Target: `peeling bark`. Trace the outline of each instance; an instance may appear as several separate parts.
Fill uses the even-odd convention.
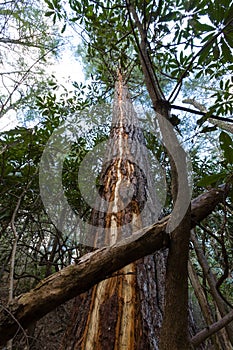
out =
[[[94,245],[113,244],[125,237],[134,235],[135,231],[157,220],[160,213],[160,206],[153,189],[144,137],[131,101],[128,90],[123,81],[120,73],[116,84],[113,108],[113,115],[111,132],[100,179],[101,187],[101,196],[105,201],[97,201],[91,217],[91,224],[93,228],[90,233],[94,239]],[[76,334],[71,342],[69,333],[65,334],[61,349],[67,349],[69,343],[70,349],[77,349],[77,344],[80,344],[80,349],[126,349],[158,349],[158,335],[162,317],[161,312],[156,304],[157,300],[156,296],[158,287],[155,278],[155,262],[154,257],[150,256],[127,266],[122,269],[113,277],[103,281],[93,288],[91,295],[86,297],[91,299],[86,320],[83,320],[84,325],[84,331],[81,337]],[[151,310],[157,309],[156,317],[152,315]],[[74,319],[70,321],[76,327]],[[164,294],[162,289],[159,294]],[[80,310],[84,307],[80,304]],[[77,308],[77,313],[81,312]]]
[[[33,322],[39,319],[63,303],[87,291],[96,284],[112,275],[116,271],[133,262],[156,251],[169,246],[169,238],[165,231],[169,216],[159,222],[136,232],[133,236],[129,237],[122,241],[111,246],[99,249],[80,258],[75,265],[71,265],[41,281],[35,288],[28,292],[15,298],[12,303],[7,309],[1,308],[0,317],[0,345],[5,344],[7,340],[11,339],[17,331],[20,325],[26,328]],[[192,201],[191,216],[195,219],[192,223],[192,228],[198,222],[209,215],[214,209],[216,205],[224,200],[226,194],[224,189],[212,189]]]

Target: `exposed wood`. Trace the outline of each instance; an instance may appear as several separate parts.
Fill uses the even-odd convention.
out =
[[[119,70],[115,88],[115,93],[113,103],[113,114],[110,135],[106,149],[99,181],[101,185],[100,195],[97,199],[92,213],[90,222],[92,226],[91,235],[94,239],[94,247],[106,244],[114,244],[118,241],[132,235],[138,230],[157,220],[160,213],[160,206],[155,194],[155,190],[152,184],[151,174],[144,137],[126,85]],[[158,350],[158,331],[156,340],[155,329],[161,325],[161,318],[158,311],[152,322],[152,317],[148,315],[148,303],[142,302],[146,299],[151,301],[156,294],[156,288],[150,288],[158,283],[148,270],[154,269],[155,263],[152,256],[148,258],[128,265],[119,271],[112,277],[101,282],[93,288],[92,292],[85,297],[90,300],[85,311],[86,316],[77,324],[77,315],[84,311],[82,305],[76,307],[76,315],[70,321],[73,327],[69,326],[62,343],[61,349],[76,349],[78,343],[80,350],[91,349],[99,350],[103,349],[140,350],[146,347]],[[142,343],[142,334],[150,334],[154,336],[144,338]],[[152,285],[146,291],[144,287],[148,282]],[[82,334],[77,330],[80,326],[83,330]],[[155,300],[153,313],[157,305]]]
[[[52,310],[63,303],[88,290],[96,284],[112,275],[114,272],[135,261],[158,250],[169,246],[169,236],[164,232],[169,218],[169,216],[157,223],[138,231],[132,236],[120,242],[108,247],[104,247],[93,252],[87,254],[77,261],[77,264],[69,266],[43,280],[33,289],[27,293],[19,296],[13,300],[12,304],[8,306],[8,311],[2,308],[0,314],[0,345],[5,344],[17,331],[19,322],[25,329],[33,322],[39,319]],[[224,189],[212,189],[192,201],[192,209],[191,213],[193,218],[192,225],[194,228],[196,222],[201,220],[212,212],[217,204],[224,200],[226,194]]]
[[[190,230],[191,226],[190,207],[188,202],[186,213],[183,214],[181,219],[176,227],[172,228],[170,245],[168,255],[167,267],[165,285],[165,303],[164,307],[162,328],[160,334],[160,350],[187,350],[191,347],[188,337],[188,273],[187,269],[188,259]],[[152,61],[150,57],[146,31],[145,31],[135,8],[129,1],[126,1],[130,19],[131,25],[138,48],[140,61],[145,80],[146,87],[152,102],[153,107],[156,113],[163,141],[169,156],[171,175],[171,187],[174,206],[174,210],[176,210],[176,204],[184,203],[185,195],[189,191],[187,170],[186,163],[186,155],[183,149],[180,145],[172,128],[167,132],[170,114],[170,104],[166,99],[160,88],[157,77],[154,71]],[[136,37],[135,25],[138,30],[140,39]],[[180,317],[174,321],[174,317],[177,312]],[[182,302],[178,302],[177,295],[180,295]],[[176,151],[171,154],[171,150],[175,148]],[[179,216],[181,211],[177,210],[177,216]],[[182,172],[183,176],[179,176]]]

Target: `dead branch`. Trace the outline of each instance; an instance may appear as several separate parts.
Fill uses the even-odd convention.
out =
[[[130,263],[155,252],[155,251],[169,246],[169,235],[165,232],[169,216],[162,220],[137,232],[128,238],[118,243],[111,246],[98,249],[93,252],[87,254],[78,260],[76,264],[67,267],[41,281],[35,288],[28,292],[15,298],[10,305],[7,313],[3,307],[0,313],[0,345],[4,344],[15,335],[18,329],[18,321],[22,327],[26,328],[33,322],[38,320],[61,304],[86,291],[99,282]],[[212,189],[192,201],[192,226],[210,214],[218,203],[222,202],[225,196],[225,189]]]

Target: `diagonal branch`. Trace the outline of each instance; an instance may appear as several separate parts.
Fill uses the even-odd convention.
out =
[[[86,291],[102,280],[109,277],[115,272],[132,262],[140,258],[153,253],[157,250],[168,247],[170,242],[169,236],[165,231],[169,216],[162,220],[137,232],[133,235],[123,241],[108,247],[103,248],[87,254],[80,258],[76,263],[65,268],[43,280],[32,290],[15,298],[9,307],[8,312],[3,309],[0,312],[0,345],[4,344],[15,335],[18,329],[18,325],[15,319],[19,322],[22,327],[26,328],[33,322],[41,318],[61,304]],[[217,204],[223,201],[225,197],[225,188],[221,189],[212,189],[192,201],[192,226],[207,216],[213,211]]]
[[[230,312],[221,319],[218,321],[207,327],[195,335],[191,340],[191,344],[195,347],[196,347],[209,337],[220,330],[231,322],[233,321],[233,310],[230,311]]]
[[[179,110],[191,113],[198,115],[204,116],[207,114],[207,110],[205,111],[200,111],[189,108],[188,108],[181,106],[173,105],[173,104],[169,106],[173,109]],[[211,120],[211,123],[213,123],[217,124],[217,121],[221,121],[225,124],[226,123],[224,122],[233,123],[233,119],[231,118],[227,118],[214,115],[213,116],[212,114],[208,116],[208,120]],[[190,99],[187,99],[182,101],[184,103],[190,103],[191,105],[191,101],[194,101]],[[231,127],[230,124],[229,127]]]
[[[134,37],[139,53],[141,63],[142,67],[146,80],[151,83],[147,84],[147,87],[149,94],[155,96],[153,103],[154,105],[160,101],[165,99],[163,92],[158,81],[158,79],[154,71],[150,56],[149,57],[148,48],[149,50],[147,39],[147,33],[144,29],[142,24],[134,7],[131,3],[130,0],[126,0],[126,4],[128,12],[130,22]],[[140,42],[135,31],[135,27],[137,28],[140,36]]]
[[[228,302],[222,294],[220,294],[216,287],[216,280],[215,276],[210,268],[206,257],[203,253],[202,249],[194,233],[193,231],[191,235],[191,240],[194,246],[195,251],[200,265],[206,277],[210,290],[210,292],[215,302],[222,318],[223,317],[225,316],[228,309],[227,306]],[[226,330],[230,341],[233,345],[233,325],[229,323],[226,327]]]

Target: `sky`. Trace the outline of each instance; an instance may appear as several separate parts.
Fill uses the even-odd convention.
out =
[[[85,80],[84,74],[82,68],[81,59],[75,57],[75,47],[79,44],[81,40],[79,36],[79,33],[70,26],[67,26],[66,30],[63,36],[63,43],[65,44],[59,54],[58,58],[54,59],[54,64],[48,64],[47,71],[48,75],[54,74],[59,84],[67,86],[71,90],[72,88],[71,81],[84,82]],[[20,60],[20,50],[8,50],[8,47],[3,45],[0,49],[7,50],[6,60],[1,61],[1,51],[0,54],[0,72],[3,77],[6,71],[7,73],[13,69],[14,65],[14,61]],[[16,117],[17,111],[11,110],[0,119],[0,132],[11,129],[20,124]],[[7,33],[5,35],[17,39],[19,34],[15,30],[13,22],[7,25]],[[6,90],[12,91],[12,82],[9,78],[10,85],[7,84],[7,79],[2,79],[0,82],[0,95],[2,86],[5,95]],[[28,66],[30,67],[33,62],[33,49],[30,53],[31,57],[28,57]],[[56,23],[57,28],[61,30],[63,23]],[[50,21],[52,26],[53,24],[51,18],[46,17],[46,21]]]
[[[60,83],[64,85],[69,84],[66,82],[70,79],[79,82],[84,82],[85,78],[82,70],[82,66],[80,61],[74,58],[74,54],[71,49],[67,46],[66,50],[64,50],[57,62],[53,65],[48,67],[48,73],[54,74],[58,81]],[[10,113],[8,113],[0,119],[0,132],[6,131],[11,129],[19,125],[19,121],[17,121],[16,114],[17,112],[11,110]]]

